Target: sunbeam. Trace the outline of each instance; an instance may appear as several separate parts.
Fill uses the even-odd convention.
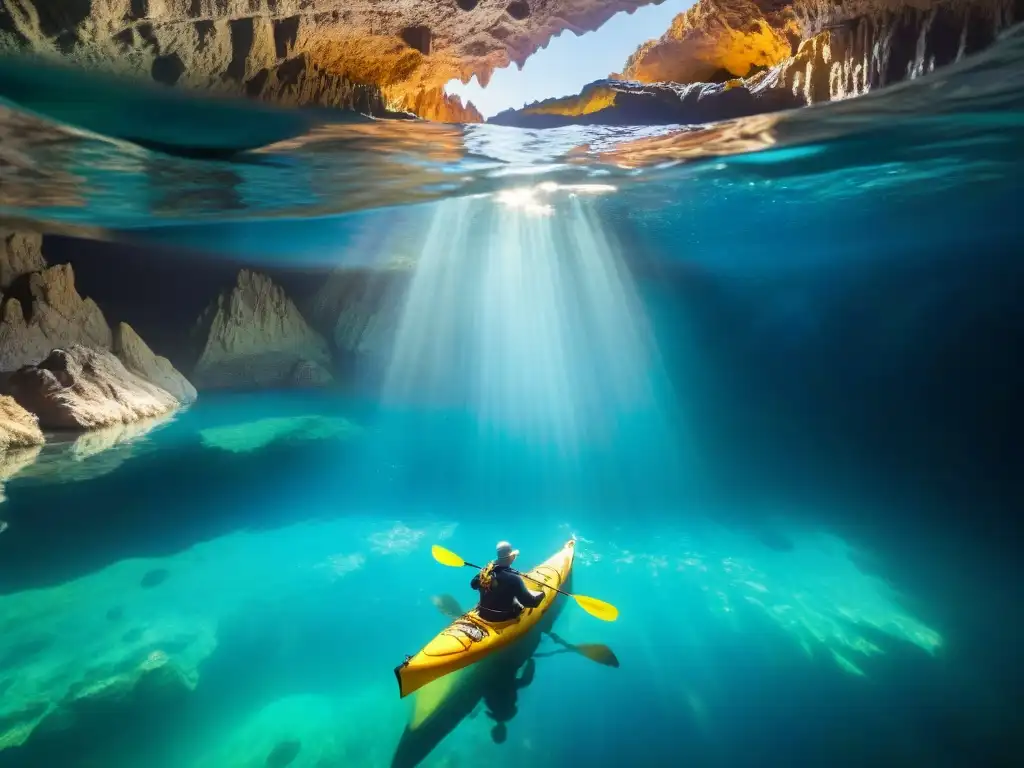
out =
[[[629,270],[596,214],[579,192],[608,192],[612,188],[600,186],[562,190],[550,183],[531,188],[510,189],[492,198],[461,199],[440,204],[427,232],[401,317],[384,388],[386,402],[394,408],[413,407],[424,402],[465,412],[474,419],[485,438],[556,451],[565,457],[613,443],[644,420],[664,416],[658,383],[665,381],[657,346]]]

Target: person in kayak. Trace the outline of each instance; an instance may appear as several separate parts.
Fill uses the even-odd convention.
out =
[[[528,589],[523,578],[510,568],[520,551],[513,549],[510,543],[503,541],[496,546],[496,558],[477,574],[471,581],[471,588],[481,593],[477,610],[481,618],[488,621],[505,621],[517,618],[525,608],[534,608],[540,606],[545,593]]]

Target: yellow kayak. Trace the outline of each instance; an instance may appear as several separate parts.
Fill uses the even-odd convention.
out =
[[[524,636],[538,624],[558,596],[556,589],[561,589],[569,577],[575,553],[575,542],[571,539],[552,557],[524,574],[529,589],[544,592],[544,598],[538,607],[525,609],[517,619],[501,622],[490,622],[480,617],[475,608],[454,621],[434,638],[420,651],[394,669],[402,698],[434,680],[475,663]]]

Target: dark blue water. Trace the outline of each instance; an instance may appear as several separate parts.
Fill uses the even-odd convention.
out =
[[[374,123],[306,155],[307,142],[223,160],[115,144],[106,136],[21,146],[37,160],[38,186],[8,186],[4,213],[66,235],[98,235],[117,244],[75,246],[80,284],[106,258],[144,259],[157,277],[185,263],[194,279],[242,263],[280,270],[413,263],[401,318],[373,370],[356,371],[346,392],[203,393],[193,408],[92,449],[53,440],[31,466],[6,483],[0,558],[0,766],[204,768],[587,763],[594,765],[1013,765],[1020,752],[1020,584],[1015,531],[1019,523],[1024,270],[1019,261],[1020,109],[1012,38],[982,65],[935,75],[963,88],[909,88],[779,118],[761,151],[694,158],[686,134],[600,136],[583,170],[566,159],[567,133],[490,134],[511,160],[482,155],[471,131]],[[471,574],[434,563],[429,546],[437,542],[479,563],[501,538],[513,541],[527,566],[544,559],[574,535],[579,542],[573,589],[616,604],[619,621],[605,624],[566,601],[548,632],[448,682],[428,725],[409,731],[414,702],[400,699],[391,669],[446,625],[439,597],[469,608]],[[505,173],[550,162],[558,183],[610,183],[616,191],[537,191],[525,208],[465,195],[414,205],[438,174],[475,194],[507,185]],[[411,148],[425,131],[445,133],[435,157]],[[24,205],[41,188],[71,196],[44,206]],[[156,294],[118,307],[135,324]],[[620,162],[647,154],[658,159],[637,176]],[[138,111],[120,135],[139,140]]]

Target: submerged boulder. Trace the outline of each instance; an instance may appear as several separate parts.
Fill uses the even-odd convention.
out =
[[[196,400],[197,394],[195,387],[176,369],[167,358],[155,354],[135,331],[128,324],[121,322],[113,332],[113,352],[129,371],[156,385],[170,394],[181,404],[187,404]]]
[[[40,426],[57,429],[89,429],[127,423],[164,414],[178,407],[180,402],[168,392],[127,370],[120,360],[109,351],[92,349],[76,344],[63,349],[56,349],[37,365],[24,366],[9,377],[8,387],[18,404],[38,415]]]
[[[242,269],[232,291],[221,295],[206,311],[197,323],[196,332],[204,342],[201,354],[193,372],[192,379],[200,389],[244,389],[291,386],[322,386],[333,381],[329,371],[331,356],[326,342],[307,323],[284,290],[264,275]]]

